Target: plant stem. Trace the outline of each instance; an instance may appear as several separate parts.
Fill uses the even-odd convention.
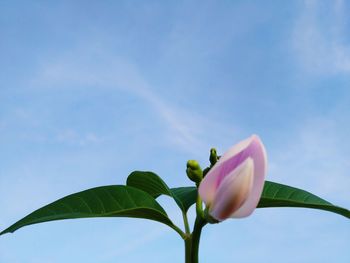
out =
[[[202,200],[200,196],[198,195],[200,194],[197,194],[196,205],[196,210],[197,218],[199,217],[204,218],[204,214],[202,204]]]
[[[184,240],[185,244],[185,263],[189,263],[193,262],[191,261],[191,257],[192,241],[192,237],[191,235],[187,235],[189,236]]]
[[[184,240],[185,244],[185,263],[198,263],[199,255],[199,246],[201,233],[202,229],[207,223],[202,217],[197,217],[195,223],[194,228],[192,234],[188,235],[187,236]]]
[[[199,253],[199,246],[201,233],[202,229],[207,223],[202,217],[198,216],[197,217],[195,222],[194,229],[192,234],[191,243],[192,243],[191,250],[191,263],[198,263]]]
[[[173,225],[168,225],[175,230],[181,237],[181,238],[185,240],[187,235],[178,227],[176,225],[172,224]]]
[[[185,229],[186,234],[190,234],[190,230],[187,216],[186,212],[182,211],[184,212],[182,212],[183,218]]]
[[[184,239],[185,243],[185,263],[198,263],[199,253],[199,246],[201,233],[202,229],[207,223],[207,222],[204,218],[204,214],[202,206],[202,201],[199,195],[197,196],[196,209],[196,214],[197,214],[194,226],[193,231],[190,235],[189,232],[189,227],[187,233],[186,222],[185,224],[186,231],[187,237]],[[187,220],[187,224],[188,226],[187,216],[184,215],[184,221],[185,223]]]

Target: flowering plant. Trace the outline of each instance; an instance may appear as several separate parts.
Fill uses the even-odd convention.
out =
[[[350,211],[346,209],[332,204],[306,191],[296,188],[265,180],[267,169],[267,157],[265,147],[258,136],[254,135],[230,148],[223,156],[218,156],[215,149],[210,150],[210,166],[202,170],[198,162],[192,160],[188,161],[186,172],[190,180],[194,182],[196,186],[171,188],[157,175],[153,172],[135,171],[128,176],[126,185],[114,185],[98,187],[69,195],[45,206],[33,212],[4,230],[0,234],[11,233],[24,226],[55,220],[97,217],[128,217],[149,219],[163,223],[177,232],[185,242],[185,263],[197,263],[200,237],[202,229],[206,224],[215,224],[229,218],[240,218],[249,216],[256,208],[277,207],[299,207],[326,210],[350,218]],[[161,195],[166,195],[172,197],[182,211],[184,224],[184,230],[174,224],[163,208],[156,200]],[[196,203],[196,218],[191,232],[187,217],[188,209]]]

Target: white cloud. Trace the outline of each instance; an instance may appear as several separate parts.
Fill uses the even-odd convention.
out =
[[[350,72],[350,44],[346,43],[346,37],[348,37],[348,29],[345,22],[347,17],[346,11],[346,4],[343,0],[325,2],[321,1],[312,1],[304,1],[300,14],[297,18],[294,29],[292,42],[298,59],[303,69],[311,73],[322,74],[337,74],[341,73],[345,74]]]
[[[113,58],[107,57],[100,65],[92,61],[76,61],[69,56],[62,56],[58,59],[44,64],[31,83],[31,87],[50,89],[72,89],[81,87],[99,89],[116,89],[122,92],[130,93],[140,98],[153,109],[153,111],[162,121],[164,125],[166,134],[164,136],[170,144],[193,154],[197,154],[202,151],[207,151],[210,144],[208,137],[212,137],[219,138],[218,132],[213,134],[212,127],[216,127],[216,131],[220,131],[224,134],[229,131],[232,137],[232,127],[225,124],[216,122],[198,114],[192,110],[169,102],[158,93],[154,92],[154,88],[142,75],[137,66],[122,58],[113,56]],[[70,139],[78,135],[65,133],[58,137],[65,140]],[[79,57],[87,57],[84,54]]]

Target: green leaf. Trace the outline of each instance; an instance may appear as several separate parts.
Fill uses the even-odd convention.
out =
[[[134,171],[128,176],[126,184],[133,187],[137,188],[146,192],[155,198],[156,198],[161,195],[165,195],[172,196],[172,195],[169,188],[166,184],[159,176],[152,172],[144,171]]]
[[[116,185],[114,186],[104,186],[90,189],[67,196],[43,207],[33,212],[0,233],[0,235],[11,232],[11,233],[24,226],[39,223],[56,220],[81,218],[100,217],[126,217],[141,218],[153,220],[163,223],[171,227],[177,231],[176,228],[169,218],[164,210],[152,196],[138,189],[128,186]]]
[[[187,211],[192,204],[196,202],[197,192],[196,187],[183,187],[170,189],[167,185],[159,176],[152,172],[138,171],[134,171],[128,176],[127,181],[127,185],[137,188],[146,192],[152,196],[156,198],[161,195],[166,195],[172,197],[183,212],[187,212]],[[194,202],[192,201],[194,197]]]
[[[281,184],[268,181],[265,181],[265,183],[262,195],[257,208],[276,207],[297,207],[317,209],[324,210],[342,215],[350,219],[350,211],[342,207],[336,206],[325,200],[304,190]]]
[[[176,188],[171,188],[170,190],[175,199],[180,201],[178,202],[181,202],[185,212],[187,212],[190,207],[195,203],[196,203],[197,195],[197,188],[195,187],[180,187]]]

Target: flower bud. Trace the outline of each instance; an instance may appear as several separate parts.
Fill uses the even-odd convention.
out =
[[[187,163],[187,167],[186,172],[189,179],[197,184],[199,184],[203,177],[203,173],[201,168],[198,162],[194,160],[189,160]]]
[[[267,170],[267,158],[264,146],[258,136],[254,135],[249,138],[235,145],[226,152],[215,164],[206,175],[200,184],[199,189],[199,195],[206,204],[209,214],[218,221],[221,221],[231,217],[238,218],[249,216],[254,210],[259,202],[262,191]]]
[[[215,163],[216,163],[218,159],[217,152],[215,148],[211,148],[210,151],[210,155],[209,159],[211,164],[211,166],[215,165]]]

